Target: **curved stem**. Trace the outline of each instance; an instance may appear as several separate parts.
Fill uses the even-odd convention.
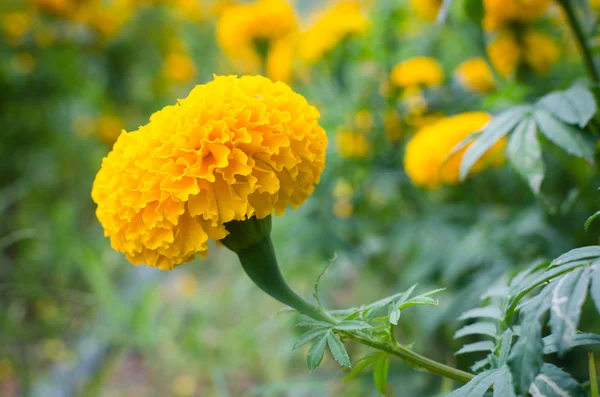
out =
[[[259,241],[259,242],[237,252],[241,263],[244,270],[254,283],[265,292],[272,297],[281,302],[318,321],[323,321],[334,324],[340,322],[323,309],[311,304],[298,295],[285,281],[278,265],[272,243],[268,234]]]
[[[347,333],[343,334],[349,338],[397,357],[414,367],[422,369],[434,374],[465,383],[469,382],[475,375],[456,369],[423,356],[413,351],[402,346],[396,342],[392,344],[384,342],[376,341],[355,334]]]
[[[558,0],[558,1],[564,10],[572,30],[580,47],[584,60],[585,67],[588,74],[595,84],[600,84],[600,77],[594,63],[591,52],[588,46],[586,34],[584,33],[583,28],[577,17],[573,6],[570,0]]]

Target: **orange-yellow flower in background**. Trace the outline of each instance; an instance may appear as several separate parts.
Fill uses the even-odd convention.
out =
[[[417,56],[396,65],[391,72],[391,79],[392,83],[401,88],[420,86],[429,87],[433,87],[440,86],[444,81],[444,72],[439,62],[435,59],[431,57],[421,56]]]
[[[338,152],[342,157],[350,159],[359,159],[368,156],[370,149],[370,144],[362,133],[350,131],[339,131],[336,135],[336,144]]]
[[[132,132],[120,135],[112,150],[104,160],[93,184],[92,197],[98,206],[96,213],[114,249],[124,253],[132,263],[170,269],[199,255],[206,256],[208,239],[222,240],[228,233],[225,226],[228,222],[246,220],[253,216],[261,220],[272,213],[282,214],[288,206],[296,208],[312,193],[324,167],[327,136],[318,123],[319,111],[286,85],[260,76],[216,76],[213,82],[196,86],[186,98],[153,114],[147,124]]]
[[[164,74],[171,80],[175,82],[182,83],[192,80],[197,75],[196,66],[193,60],[184,52],[173,52],[166,56],[163,67]]]
[[[346,38],[355,35],[360,35],[366,32],[369,26],[369,22],[363,13],[360,4],[356,1],[339,1],[332,7],[317,15],[313,24],[305,31],[300,35],[299,46],[299,58],[309,65],[318,61],[331,51]]]
[[[270,49],[276,41],[283,39],[297,30],[297,20],[294,10],[290,4],[284,0],[259,0],[253,3],[236,5],[228,7],[224,10],[218,22],[217,29],[217,39],[224,52],[231,58],[239,63],[242,69],[246,71],[254,71],[261,66],[261,57],[266,56]]]
[[[33,4],[39,9],[46,12],[56,15],[61,16],[66,16],[72,13],[77,9],[80,2],[72,0],[32,0]]]
[[[495,89],[495,85],[492,71],[486,61],[480,57],[473,57],[464,61],[458,65],[454,72],[455,75],[460,84],[470,91],[478,93],[487,93],[492,91]]]
[[[552,0],[484,0],[484,18],[483,25],[485,30],[494,31],[503,28],[513,22],[530,23],[540,19],[548,10]]]
[[[441,7],[443,0],[410,0],[410,3],[413,10],[420,18],[429,21],[435,21]]]
[[[483,128],[490,120],[491,116],[484,112],[469,112],[445,118],[418,131],[407,145],[404,160],[405,169],[413,184],[430,189],[436,189],[443,185],[459,183],[459,167],[466,147],[454,155],[444,164],[444,162],[454,147],[470,134]],[[501,140],[488,151],[471,169],[471,174],[480,172],[489,166],[500,165],[504,162],[503,150],[505,146],[505,140]]]
[[[354,207],[352,203],[352,198],[354,194],[354,190],[351,184],[347,180],[343,179],[338,179],[336,182],[332,191],[332,195],[334,199],[333,210],[334,215],[338,218],[343,219],[347,219],[352,215],[354,211]]]
[[[275,81],[289,82],[292,76],[294,59],[294,55],[296,48],[295,35],[288,35],[288,37],[275,41],[271,46],[267,58],[266,71],[269,78]]]
[[[539,75],[546,75],[550,69],[558,60],[560,56],[560,50],[556,41],[549,35],[543,32],[537,30],[529,29],[524,33],[523,40],[523,53],[524,61]]]
[[[493,66],[500,76],[506,78],[514,73],[522,58],[522,51],[513,33],[508,31],[503,31],[498,34],[498,36],[487,45],[487,52]]]
[[[2,29],[9,40],[13,43],[18,43],[29,30],[32,24],[32,17],[28,13],[22,12],[15,12],[11,13],[8,13],[2,16]]]

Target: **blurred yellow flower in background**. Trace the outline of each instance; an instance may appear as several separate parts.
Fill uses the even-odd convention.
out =
[[[369,132],[372,128],[374,121],[373,116],[371,112],[367,107],[358,111],[354,116],[354,123],[358,129],[365,132]]]
[[[412,8],[416,15],[425,20],[430,21],[435,21],[441,7],[443,0],[410,0],[410,4]]]
[[[529,29],[524,33],[523,40],[523,51],[524,61],[539,75],[546,75],[550,69],[558,60],[560,56],[560,50],[557,42],[549,35],[543,32],[537,30]]]
[[[495,31],[509,25],[514,22],[528,23],[533,22],[539,19],[547,12],[551,2],[550,0],[484,0],[484,18],[483,25],[485,30],[491,31]]]
[[[115,115],[103,115],[96,120],[94,129],[101,141],[108,145],[112,145],[117,139],[125,127],[123,120],[119,117]]]
[[[444,72],[439,62],[435,59],[431,57],[422,56],[418,56],[399,63],[392,69],[391,76],[392,83],[401,88],[420,86],[429,87],[436,87],[441,85],[444,81]]]
[[[195,87],[186,98],[153,114],[147,124],[132,132],[120,135],[112,150],[104,160],[93,184],[92,197],[98,206],[96,213],[114,249],[124,253],[133,264],[145,264],[167,270],[193,259],[196,255],[207,256],[207,239],[220,240],[227,236],[226,223],[248,219],[253,216],[261,220],[274,212],[280,216],[288,206],[296,208],[312,193],[324,167],[327,136],[318,123],[320,115],[317,109],[307,103],[306,99],[281,82],[275,83],[261,76],[215,76],[214,81]]]
[[[9,43],[13,44],[18,44],[26,33],[28,32],[32,24],[33,19],[31,15],[24,12],[16,12],[12,13],[8,13],[2,16],[2,29],[7,37]]]
[[[498,36],[487,45],[487,52],[493,66],[500,76],[506,78],[514,73],[521,59],[522,55],[521,49],[513,33],[508,31],[503,31],[498,34]]]
[[[368,20],[362,11],[360,4],[356,1],[342,1],[335,3],[332,7],[317,15],[314,21],[307,30],[301,33],[299,43],[299,56],[302,61],[309,64],[316,62],[322,58],[345,39],[353,35],[360,35],[366,32],[369,26]]]
[[[166,56],[163,66],[164,74],[172,81],[179,83],[184,83],[193,79],[197,74],[195,62],[184,52],[173,52]]]
[[[276,41],[273,43],[269,51],[267,58],[266,70],[268,77],[275,81],[289,82],[292,77],[294,58],[296,47],[296,39],[295,35],[288,35],[287,37]]]
[[[496,88],[492,71],[486,61],[480,57],[473,57],[464,61],[458,65],[454,72],[457,79],[463,87],[470,91],[478,93],[487,93],[492,91]]]
[[[336,181],[332,191],[332,195],[334,199],[333,210],[334,215],[338,218],[342,219],[346,219],[353,215],[354,209],[352,202],[352,198],[354,194],[354,190],[351,184],[346,180],[341,178]]]
[[[336,135],[336,144],[338,152],[342,157],[350,159],[359,159],[368,156],[370,151],[370,145],[363,133],[348,131],[339,131]]]
[[[383,125],[386,137],[390,142],[394,142],[398,140],[402,137],[403,131],[402,124],[399,113],[393,108],[388,108],[384,115]]]
[[[80,3],[84,2],[73,0],[32,0],[32,3],[39,9],[46,12],[60,16],[66,16],[72,13],[76,10]]]
[[[453,156],[444,164],[444,161],[451,152],[454,147],[470,134],[483,128],[490,121],[491,116],[484,112],[469,112],[445,118],[418,131],[406,146],[404,162],[406,172],[413,184],[430,189],[436,189],[443,185],[459,183],[459,166],[466,148],[464,148]],[[501,140],[488,151],[471,169],[471,174],[480,172],[489,166],[503,164],[504,160],[503,152],[506,141]]]
[[[217,24],[217,39],[224,52],[235,61],[239,63],[244,72],[255,72],[257,68],[261,68],[266,61],[269,51],[275,46],[277,41],[284,39],[289,35],[295,33],[297,26],[297,20],[294,10],[290,4],[284,0],[259,0],[253,3],[235,5],[225,8]]]

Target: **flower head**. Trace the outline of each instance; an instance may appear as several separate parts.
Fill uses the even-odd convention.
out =
[[[253,3],[236,5],[226,8],[220,17],[217,28],[217,40],[227,55],[233,59],[240,62],[247,71],[261,64],[261,57],[265,57],[271,46],[277,41],[285,38],[297,29],[297,20],[292,6],[284,0],[259,0]]]
[[[358,159],[366,157],[370,151],[370,147],[369,143],[363,134],[349,131],[339,131],[336,136],[337,140],[336,141],[339,154],[343,157],[351,159]]]
[[[92,197],[98,206],[96,213],[114,249],[124,253],[132,263],[170,269],[199,255],[207,255],[207,239],[222,240],[228,233],[225,226],[230,221],[241,221],[254,217],[261,220],[273,213],[282,214],[288,206],[298,208],[312,192],[324,167],[327,136],[318,124],[319,112],[300,95],[295,93],[286,85],[258,76],[216,76],[214,81],[195,87],[186,98],[153,114],[147,124],[132,132],[120,135],[112,150],[104,160],[93,185]]]
[[[470,134],[483,128],[491,118],[486,112],[469,112],[445,118],[418,131],[407,145],[404,160],[405,169],[412,182],[416,185],[431,189],[435,189],[446,184],[457,184],[459,180],[459,167],[466,147],[454,155],[444,164],[444,162],[454,147]],[[503,164],[504,159],[502,152],[505,145],[504,139],[492,147],[471,169],[471,173],[481,172],[486,166]]]
[[[422,56],[418,56],[397,64],[393,69],[391,73],[391,79],[392,83],[399,87],[403,88],[419,86],[434,87],[441,85],[444,80],[444,75],[443,70],[439,62],[434,58]]]
[[[507,77],[514,73],[521,60],[522,52],[518,42],[513,34],[507,31],[503,31],[491,42],[487,46],[488,55],[492,64],[499,75],[506,78]]]
[[[494,90],[495,86],[493,75],[489,66],[483,58],[478,57],[474,57],[466,60],[457,66],[454,73],[458,80],[467,90],[478,93],[486,93]]]
[[[525,62],[539,75],[546,75],[550,69],[558,60],[560,56],[560,51],[558,45],[554,39],[547,34],[537,30],[529,29],[524,33],[523,40],[523,45],[524,49],[523,53]]]
[[[307,63],[313,63],[319,60],[333,49],[346,38],[350,36],[363,34],[367,29],[369,25],[368,21],[364,15],[358,2],[354,1],[343,1],[337,3],[332,7],[317,17],[315,22],[304,32],[301,35],[299,54],[300,59]]]
[[[547,11],[551,2],[550,0],[484,0],[484,8],[485,14],[483,24],[485,29],[489,31],[494,31],[507,26],[513,22],[529,23],[540,19]]]
[[[410,4],[415,14],[421,18],[428,21],[435,21],[440,9],[442,4],[442,0],[410,0]]]

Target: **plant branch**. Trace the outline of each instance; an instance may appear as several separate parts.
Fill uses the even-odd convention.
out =
[[[412,366],[440,376],[464,383],[469,382],[475,375],[456,369],[423,356],[409,349],[402,346],[396,342],[392,343],[381,341],[376,341],[364,336],[347,332],[343,334],[348,338],[359,342],[363,344],[385,352],[401,359]]]
[[[583,28],[576,14],[573,6],[570,0],[558,0],[566,15],[570,26],[576,38],[583,56],[586,70],[589,76],[596,85],[600,85],[600,76],[595,66],[586,35],[583,30]]]

